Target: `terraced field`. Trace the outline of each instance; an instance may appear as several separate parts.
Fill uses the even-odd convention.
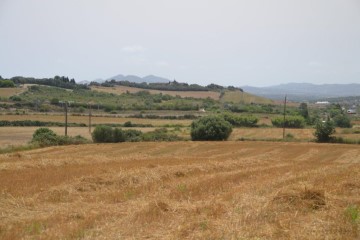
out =
[[[360,239],[359,209],[360,205],[360,148],[356,145],[346,145],[301,143],[239,142],[221,142],[130,143],[114,144],[97,144],[48,148],[0,155],[0,239],[210,239]]]
[[[91,89],[95,91],[110,93],[116,94],[120,94],[128,92],[132,93],[136,93],[142,91],[147,91],[151,93],[152,94],[160,94],[158,93],[166,94],[172,96],[180,96],[183,98],[187,97],[198,98],[211,98],[215,100],[219,100],[220,94],[219,92],[207,91],[172,91],[156,90],[137,88],[124,86],[106,87],[96,86],[92,86]]]

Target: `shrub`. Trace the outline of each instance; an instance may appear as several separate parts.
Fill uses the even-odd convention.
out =
[[[117,143],[118,142],[125,142],[126,138],[125,139],[125,135],[122,129],[116,128],[112,130],[114,131],[112,133],[113,137],[113,142]]]
[[[238,116],[234,114],[228,113],[226,113],[221,116],[232,125],[238,127],[256,127],[257,121],[258,123],[258,118],[257,118],[253,116]]]
[[[299,116],[286,116],[285,123],[285,127],[288,128],[303,128],[305,125],[305,120],[303,117]],[[284,127],[284,121],[283,117],[278,117],[273,119],[272,120],[272,124],[276,127]]]
[[[9,80],[0,80],[0,88],[11,88],[15,87],[15,85],[13,81]]]
[[[332,121],[328,121],[324,122],[319,121],[316,123],[314,136],[316,137],[316,141],[319,142],[330,142],[332,138],[332,136],[331,135],[335,133],[335,129],[334,125]]]
[[[191,127],[191,136],[192,140],[196,141],[197,140],[211,140],[209,141],[225,140],[229,137],[232,131],[232,127],[230,123],[226,121],[222,117],[218,116],[206,116],[192,122]]]
[[[124,123],[123,126],[126,127],[133,127],[133,125],[131,121],[128,121]]]
[[[90,142],[88,140],[79,135],[75,137],[64,136],[60,136],[55,133],[51,130],[47,128],[38,128],[34,133],[32,138],[31,143],[39,145],[41,147],[59,145],[60,145],[81,144]]]
[[[335,126],[343,128],[351,128],[352,126],[350,118],[348,116],[341,114],[337,115],[333,118],[333,120],[335,124]]]
[[[92,138],[94,142],[99,143],[109,143],[126,142],[124,141],[131,142],[136,142],[141,141],[142,132],[137,130],[123,130],[119,128],[113,128],[109,126],[103,125],[99,125],[98,124],[92,133]]]
[[[123,131],[126,143],[127,142],[138,142],[142,140],[142,132],[138,130],[130,129],[129,130],[125,130]]]
[[[45,146],[58,145],[58,136],[51,130],[47,128],[40,128],[36,130],[33,135],[32,138],[31,142],[40,145],[41,147]]]
[[[92,138],[94,142],[99,143],[113,142],[114,141],[113,136],[113,131],[111,127],[102,125],[99,125],[98,127],[97,125],[92,133]]]
[[[22,101],[21,97],[15,95],[13,96],[12,96],[9,98],[10,100],[19,102]]]
[[[174,134],[168,134],[168,130],[165,128],[161,128],[159,129],[155,129],[154,131],[143,134],[142,139],[144,141],[177,141],[182,140],[182,138]]]

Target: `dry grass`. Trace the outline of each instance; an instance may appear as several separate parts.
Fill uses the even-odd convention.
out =
[[[235,128],[237,129],[233,129],[233,133],[231,135],[229,140],[237,140],[241,138],[259,140],[268,140],[275,139],[279,140],[283,138],[283,129],[279,128]],[[314,129],[286,129],[285,134],[289,134],[293,135],[295,139],[303,141],[310,141],[315,138],[314,137],[313,135]]]
[[[17,88],[0,88],[0,95],[1,97],[5,97],[7,98],[12,96],[17,95],[27,90],[27,86],[25,85],[21,85],[21,87]]]
[[[236,91],[226,91],[224,97],[223,95],[222,101],[227,102],[241,103],[248,104],[252,103],[265,104],[274,104],[274,101],[266,98],[261,97],[244,92]]]
[[[96,91],[110,93],[119,94],[126,93],[127,91],[131,93],[135,93],[141,91],[147,91],[151,93],[152,94],[157,94],[161,93],[163,94],[167,94],[171,96],[179,96],[183,98],[185,97],[200,98],[211,98],[217,100],[218,100],[220,96],[220,92],[204,91],[172,91],[154,90],[137,88],[122,86],[108,87],[92,86],[91,89]]]
[[[355,211],[353,206],[360,206],[360,150],[358,146],[299,143],[239,142],[177,142],[173,143],[140,143],[100,144],[47,148],[0,155],[0,239],[208,239],[359,239],[360,227],[358,221],[349,217],[348,210]]]

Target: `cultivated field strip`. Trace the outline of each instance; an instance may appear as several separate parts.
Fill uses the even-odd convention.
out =
[[[53,147],[24,152],[4,154],[0,155],[0,239],[197,239],[358,239],[360,235],[360,224],[350,218],[348,212],[352,206],[360,206],[360,148],[355,145],[340,145],[300,143],[242,142],[176,142],[172,143],[141,143],[97,144],[62,147]]]

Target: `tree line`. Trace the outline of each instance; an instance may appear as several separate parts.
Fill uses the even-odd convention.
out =
[[[148,83],[144,82],[142,83],[138,83],[126,81],[119,81],[111,80],[103,83],[93,82],[90,83],[90,86],[96,86],[113,87],[117,85],[120,86],[124,86],[138,88],[154,90],[175,91],[216,91],[229,90],[236,91],[234,90],[244,91],[240,88],[234,87],[233,86],[225,87],[215,84],[210,84],[206,86],[203,86],[196,84],[180,83],[174,80],[174,81],[166,83]]]
[[[69,89],[88,89],[90,88],[86,85],[82,84],[78,84],[76,83],[74,78],[70,79],[68,77],[64,76],[56,76],[52,78],[44,78],[40,79],[31,77],[28,77],[16,76],[9,79],[4,79],[0,78],[0,87],[14,87],[15,84],[35,84],[51,86]],[[8,86],[1,86],[5,84]]]

